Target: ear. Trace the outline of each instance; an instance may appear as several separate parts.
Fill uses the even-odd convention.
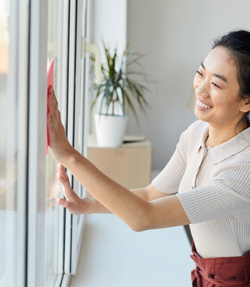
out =
[[[242,105],[240,110],[245,113],[250,111],[250,97],[248,94],[247,97],[248,98],[242,99]]]

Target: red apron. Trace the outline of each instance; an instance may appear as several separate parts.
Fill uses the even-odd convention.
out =
[[[230,286],[239,287],[250,286],[250,253],[240,257],[230,257],[208,258],[201,258],[196,252],[195,246],[193,241],[192,246],[192,251],[193,255],[189,255],[194,261],[196,263],[196,267],[191,273],[192,287],[219,287]]]

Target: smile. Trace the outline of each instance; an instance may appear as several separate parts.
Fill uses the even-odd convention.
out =
[[[197,101],[197,106],[204,109],[211,109],[212,107],[205,104],[198,100]]]

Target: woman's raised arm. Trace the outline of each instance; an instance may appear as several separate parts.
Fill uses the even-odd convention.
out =
[[[120,218],[132,229],[136,231],[182,225],[190,223],[176,195],[173,195],[157,199],[149,202],[126,189],[105,175],[100,171],[90,162],[72,147],[67,140],[58,109],[58,103],[52,90],[49,102],[50,114],[48,117],[49,137],[50,141],[49,143],[51,152],[54,158],[66,167],[89,192],[105,207]]]
[[[80,214],[103,213],[112,213],[107,208],[94,198],[89,197],[79,198],[73,190],[70,185],[69,179],[63,165],[59,165],[59,179],[63,186],[63,192],[66,199],[60,198],[58,199],[58,203],[64,207],[68,209],[69,212],[76,215]],[[161,197],[168,196],[168,194],[165,194],[159,191],[151,184],[144,188],[140,188],[131,190],[133,193],[147,201],[151,201]]]

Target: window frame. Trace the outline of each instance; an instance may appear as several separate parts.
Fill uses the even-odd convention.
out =
[[[27,125],[28,117],[28,81],[29,71],[28,62],[29,54],[28,56],[29,36],[29,0],[18,0],[18,33],[19,37],[18,42],[18,78],[17,93],[19,98],[18,107],[18,113],[19,117],[17,125],[18,125],[18,140],[19,146],[17,162],[18,162],[18,182],[17,186],[18,194],[17,202],[18,222],[18,228],[17,235],[18,233],[17,258],[17,287],[25,287],[27,282],[27,259],[26,236],[27,216],[26,212],[27,206],[27,146],[28,142],[27,133],[28,129]]]
[[[68,80],[67,78],[68,85],[67,104],[68,102],[67,109],[67,115],[66,132],[69,143],[73,146],[73,132],[74,112],[75,90],[74,84],[75,70],[75,30],[76,4],[76,0],[70,1],[69,14],[69,29],[68,34],[69,32],[68,42],[69,40],[68,49]],[[72,232],[71,227],[72,215],[65,210],[65,234],[64,267],[64,271],[67,275],[71,273],[71,244],[72,240],[71,233]],[[71,187],[73,183],[73,176],[68,169],[67,174],[69,178]]]
[[[47,84],[46,69],[47,58],[48,0],[12,0],[9,7],[13,10],[10,35],[13,39],[10,49],[14,50],[9,54],[16,56],[12,58],[11,69],[15,74],[14,79],[16,84],[12,86],[11,94],[13,99],[18,96],[18,120],[17,124],[18,156],[17,160],[18,168],[18,198],[17,203],[18,221],[17,287],[44,287],[45,281],[44,274],[45,252],[45,185],[46,157],[45,153],[46,127]],[[89,80],[87,71],[89,56],[82,58],[82,38],[86,34],[82,30],[82,25],[85,29],[87,25],[81,23],[82,17],[88,14],[85,0],[63,0],[58,21],[63,27],[63,31],[59,37],[58,42],[62,43],[62,49],[57,49],[61,65],[58,77],[61,83],[57,85],[63,99],[60,104],[59,108],[62,112],[62,121],[67,130],[69,140],[71,144],[78,143],[78,150],[86,156],[87,150],[86,144],[88,129],[87,121],[88,109],[87,99],[88,85],[84,80]],[[82,242],[85,216],[73,216],[59,205],[55,215],[63,219],[60,221],[59,234],[64,234],[59,239],[59,246],[57,270],[58,275],[55,286],[68,286],[70,279],[70,274],[75,274]],[[83,191],[80,183],[70,175],[71,183],[74,183],[76,192],[80,195]],[[73,30],[76,24],[78,18],[78,26],[77,35]],[[81,8],[76,11],[77,6],[83,5],[84,15]],[[79,119],[80,123],[80,133],[78,127]]]
[[[70,26],[69,31],[70,35],[69,40],[69,60],[68,105],[67,137],[74,148],[84,155],[86,156],[86,141],[87,119],[86,109],[87,97],[87,92],[86,87],[88,67],[83,56],[82,37],[85,36],[85,32],[87,12],[87,2],[84,0],[71,1],[70,14]],[[83,235],[85,216],[83,215],[72,215],[66,211],[66,213],[65,264],[65,273],[70,274],[76,274],[77,267],[79,256]],[[68,170],[67,173],[70,179],[71,186],[78,195],[81,196],[81,185],[72,175]],[[79,114],[81,114],[80,121],[81,130],[79,134]],[[83,189],[83,194],[87,194],[84,188]]]
[[[67,114],[67,90],[68,82],[67,84],[68,68],[68,18],[69,0],[62,0],[57,2],[58,6],[57,21],[57,27],[63,27],[59,29],[60,33],[56,36],[56,53],[58,66],[57,67],[57,94],[61,96],[59,103],[59,109],[61,113],[61,119],[64,126],[66,126]],[[57,204],[55,207],[55,215],[58,220],[57,221],[59,225],[58,232],[55,229],[54,240],[55,246],[57,246],[57,255],[54,259],[54,271],[59,274],[55,286],[60,286],[64,275],[64,252],[65,244],[64,240],[65,232],[65,212],[64,208]],[[63,197],[62,187],[61,185],[59,197]]]
[[[27,286],[31,287],[35,286],[40,287],[44,287],[44,266],[45,236],[44,232],[45,220],[45,146],[46,131],[44,123],[46,122],[46,105],[47,83],[46,71],[47,55],[47,27],[48,17],[47,19],[48,4],[48,0],[39,0],[35,1],[30,1],[30,18],[29,73],[29,92],[28,139],[28,232],[27,257],[28,261],[27,266]]]

